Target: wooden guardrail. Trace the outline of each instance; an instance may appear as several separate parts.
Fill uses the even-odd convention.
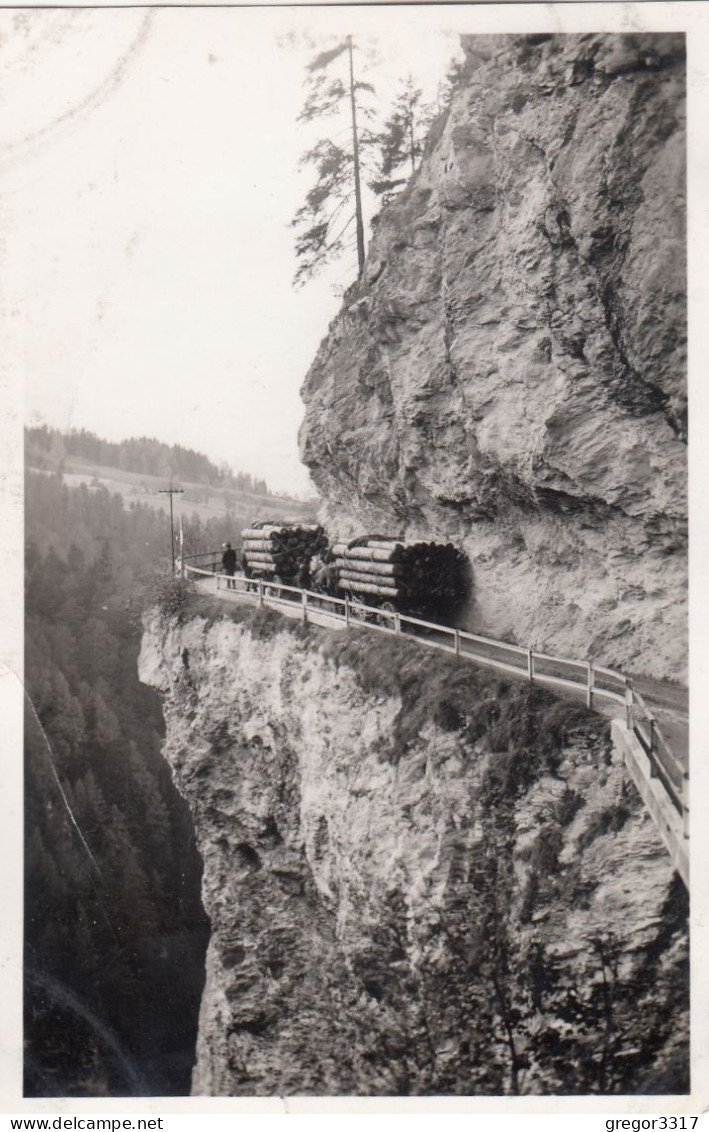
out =
[[[182,561],[185,571],[192,571],[204,567],[207,572],[212,574],[218,571],[221,564],[221,555],[215,551],[209,551],[183,556]]]
[[[648,707],[639,692],[633,690],[632,699],[628,709],[627,726],[636,736],[648,758],[650,769],[650,777],[659,779],[673,805],[682,819],[685,833],[688,837],[688,808],[686,801],[688,790],[688,773],[669,746],[653,713]]]
[[[248,595],[262,605],[267,598],[270,605],[300,606],[302,619],[306,622],[310,611],[336,618],[346,625],[413,638],[419,644],[426,645],[498,670],[525,677],[531,682],[585,694],[586,705],[591,709],[597,701],[606,700],[625,707],[625,728],[634,734],[647,755],[650,777],[659,781],[680,818],[684,839],[688,838],[688,774],[667,743],[654,715],[638,692],[633,688],[631,679],[618,671],[592,662],[560,657],[397,612],[366,605],[349,596],[341,598],[259,578],[246,579],[241,573],[231,576],[220,573],[221,559],[213,552],[185,557],[182,571],[190,575],[216,578],[216,588]]]

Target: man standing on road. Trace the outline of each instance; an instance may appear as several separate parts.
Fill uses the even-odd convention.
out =
[[[224,571],[231,580],[236,572],[237,557],[236,553],[232,547],[230,541],[225,544],[225,550],[222,556],[222,566]],[[234,589],[236,584],[232,581],[228,581],[227,588]]]

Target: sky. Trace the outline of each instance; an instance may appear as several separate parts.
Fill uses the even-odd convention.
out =
[[[321,134],[295,122],[304,98],[305,64],[321,49],[352,32],[383,112],[388,110],[400,79],[411,72],[433,99],[452,57],[459,54],[458,18],[429,9],[401,9],[396,13],[357,9],[0,11],[4,111],[0,125],[0,199],[5,257],[25,392],[25,420],[66,429],[86,428],[110,440],[143,434],[189,446],[267,480],[272,489],[305,495],[310,481],[298,458],[297,431],[304,411],[298,391],[344,290],[357,276],[354,252],[300,290],[292,286],[297,263],[290,221],[313,181],[313,171],[298,169],[300,154]]]

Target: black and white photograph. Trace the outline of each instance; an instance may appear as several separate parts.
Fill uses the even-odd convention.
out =
[[[156,1098],[264,1100],[332,1098],[352,1112],[358,1099],[481,1103],[525,1099],[635,1113],[704,1111],[707,1048],[689,1028],[702,1012],[703,805],[694,724],[703,689],[692,667],[692,760],[689,715],[688,455],[702,457],[701,421],[688,444],[688,371],[698,379],[693,334],[704,335],[697,247],[706,247],[706,220],[693,221],[694,178],[707,176],[706,125],[708,5],[386,4],[0,7],[2,275],[0,294],[8,430],[2,564],[10,584],[0,690],[7,701],[8,814],[3,844],[15,875],[3,943],[16,966],[8,984],[7,1112],[53,1112],[58,1103]],[[706,659],[693,612],[692,663]],[[707,563],[691,576],[697,597]]]

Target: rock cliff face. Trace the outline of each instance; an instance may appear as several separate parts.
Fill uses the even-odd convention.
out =
[[[343,535],[375,530],[457,539],[471,558],[475,589],[466,620],[472,628],[663,677],[683,678],[686,660],[684,41],[680,35],[465,36],[466,71],[445,119],[434,130],[421,168],[407,190],[380,215],[363,277],[349,292],[305,380],[301,454],[325,500],[322,516],[330,531]]]
[[[165,750],[177,786],[189,803],[204,864],[203,899],[212,927],[192,1093],[215,1095],[351,1094],[452,1094],[680,1092],[686,1089],[686,899],[650,822],[613,757],[603,720],[534,688],[438,658],[404,641],[294,626],[265,611],[252,616],[237,608],[228,620],[196,615],[182,625],[147,622],[140,663],[141,679],[162,691],[167,731]]]

